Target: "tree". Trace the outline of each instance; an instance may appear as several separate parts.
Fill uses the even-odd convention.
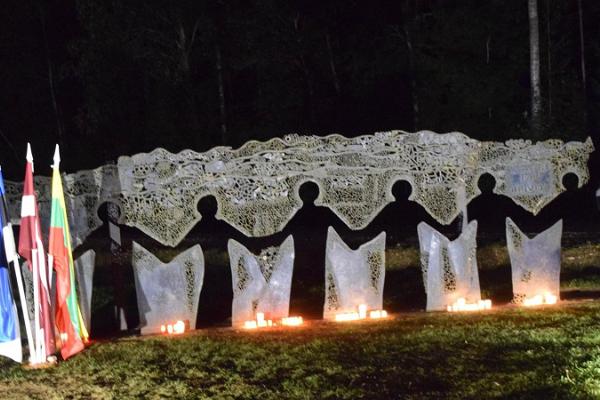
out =
[[[528,0],[529,30],[530,65],[531,93],[531,127],[533,136],[537,138],[541,134],[542,112],[541,82],[540,75],[540,61],[539,38],[539,30],[538,11],[537,0]]]

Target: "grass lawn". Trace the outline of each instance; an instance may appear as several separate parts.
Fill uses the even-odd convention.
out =
[[[0,361],[0,399],[36,398],[40,399],[77,398],[87,399],[176,398],[283,399],[355,398],[462,399],[507,398],[556,399],[600,397],[600,301],[564,302],[554,307],[527,309],[504,307],[480,314],[412,313],[398,314],[386,321],[336,324],[317,321],[300,328],[248,332],[214,328],[192,332],[182,337],[132,337],[94,343],[81,354],[46,370],[27,370],[5,360]]]

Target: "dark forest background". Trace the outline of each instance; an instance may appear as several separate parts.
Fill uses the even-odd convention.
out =
[[[163,147],[173,152],[188,148],[201,152],[217,145],[239,146],[250,139],[264,140],[289,133],[358,135],[393,129],[412,131],[426,129],[440,132],[459,131],[479,140],[544,139],[582,140],[591,135],[597,148],[600,125],[600,0],[500,0],[286,1],[264,0],[205,1],[195,0],[3,0],[0,15],[0,160],[6,179],[22,180],[26,142],[32,142],[37,174],[49,174],[54,143],[61,144],[62,170],[68,172],[98,167],[119,157]],[[299,190],[305,204],[281,232],[265,238],[248,238],[217,218],[214,198],[201,199],[199,206],[203,218],[178,248],[169,250],[132,228],[122,227],[124,244],[121,262],[109,257],[95,278],[95,301],[98,321],[113,318],[113,304],[136,305],[129,251],[133,239],[167,260],[193,244],[200,243],[207,256],[206,283],[201,296],[200,325],[225,320],[230,314],[231,289],[226,247],[227,239],[234,238],[255,251],[270,245],[279,245],[288,234],[294,235],[296,254],[291,308],[316,317],[322,308],[325,244],[327,227],[332,225],[353,248],[386,229],[387,248],[417,250],[416,225],[423,220],[453,238],[459,233],[460,221],[443,228],[417,204],[407,200],[411,186],[400,181],[392,190],[398,201],[389,204],[365,230],[352,231],[328,209],[313,205],[318,188],[308,183]],[[539,232],[563,217],[565,226],[564,245],[571,246],[598,239],[600,217],[595,198],[600,169],[596,151],[590,160],[591,183],[579,190],[567,190],[535,217],[507,198],[492,194],[493,180],[484,176],[479,183],[484,193],[469,204],[469,219],[479,220],[478,244],[503,242],[505,217],[509,216],[528,232]],[[386,285],[391,310],[399,304],[425,304],[417,267],[389,273]],[[532,87],[530,53],[530,3],[536,3],[538,13],[541,108],[537,119],[532,117]],[[95,232],[77,252],[93,247],[101,254],[109,254],[106,227]],[[506,265],[497,272],[482,275],[483,282],[502,282],[510,295],[510,270]],[[563,181],[569,189],[575,189],[577,181],[570,175]],[[116,275],[127,289],[111,290]],[[105,206],[98,213],[106,219]],[[107,268],[110,263],[127,267]],[[388,293],[401,293],[400,300]]]
[[[120,156],[164,147],[173,152],[186,148],[202,151],[221,144],[238,146],[250,139],[262,140],[288,133],[361,135],[389,129],[449,131],[458,130],[476,139],[501,141],[512,138],[581,140],[598,132],[600,121],[600,2],[593,0],[538,0],[542,107],[542,129],[530,130],[531,105],[528,0],[402,0],[371,2],[352,0],[314,1],[237,0],[233,1],[99,0],[4,0],[0,12],[0,160],[8,179],[21,180],[26,142],[31,140],[38,173],[48,173],[54,143],[62,144],[63,169],[68,172],[96,167]]]

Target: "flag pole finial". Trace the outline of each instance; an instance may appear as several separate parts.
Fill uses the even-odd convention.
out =
[[[26,160],[29,162],[33,162],[33,158],[31,150],[31,146],[29,142],[27,143],[27,147]]]
[[[56,144],[55,151],[53,158],[54,163],[53,167],[56,168],[59,166],[60,162],[60,157],[59,146],[60,145]]]

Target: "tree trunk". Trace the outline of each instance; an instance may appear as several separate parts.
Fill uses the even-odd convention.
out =
[[[223,76],[223,69],[220,44],[216,41],[215,48],[215,59],[217,75],[218,92],[219,102],[220,123],[221,135],[221,141],[223,145],[227,144],[227,130],[226,115],[225,92]]]
[[[57,132],[57,140],[61,148],[64,148],[64,130],[61,116],[61,112],[57,100],[55,90],[53,70],[49,52],[45,20],[45,13],[41,4],[39,6],[40,18],[44,43],[45,54],[47,63],[48,73],[48,78],[50,97],[55,117]]]
[[[547,44],[547,80],[548,102],[548,117],[551,118],[552,114],[552,73],[551,54],[552,56],[551,47],[551,26],[550,19],[551,21],[549,2],[550,4],[550,0],[546,0],[546,22]]]
[[[333,53],[330,38],[329,32],[327,32],[326,35],[326,40],[329,62],[332,75],[333,85],[335,89],[337,95],[339,96],[341,91],[340,89],[340,85],[337,73],[335,62],[333,57]]]
[[[581,73],[583,96],[583,112],[584,126],[588,125],[587,124],[587,88],[586,75],[585,52],[584,39],[583,22],[583,18],[582,1],[578,0],[578,9],[579,25],[580,47],[580,61]]]
[[[191,129],[194,134],[198,134],[200,131],[200,123],[198,117],[198,112],[195,94],[193,90],[191,71],[190,55],[195,38],[198,22],[196,22],[191,37],[188,38],[184,24],[180,14],[178,14],[177,21],[177,39],[176,43],[179,55],[179,58],[178,62],[181,73],[182,87],[182,92],[189,108],[189,114]]]
[[[293,25],[294,25],[295,39],[298,46],[299,55],[298,60],[299,66],[303,75],[306,87],[305,108],[305,112],[309,121],[311,128],[315,120],[313,106],[314,90],[311,76],[302,48],[302,40],[300,34],[300,29],[299,25],[300,21],[300,16],[299,14],[294,18]]]
[[[411,95],[413,114],[413,130],[416,131],[419,125],[419,106],[417,88],[415,67],[414,64],[414,53],[413,46],[410,35],[409,30],[406,24],[404,24],[403,27],[405,42],[407,48],[408,54],[409,79],[410,81]]]
[[[531,127],[534,138],[539,138],[541,131],[541,113],[542,109],[541,104],[540,66],[539,39],[539,26],[537,0],[528,0],[529,30],[530,60],[531,97]]]

